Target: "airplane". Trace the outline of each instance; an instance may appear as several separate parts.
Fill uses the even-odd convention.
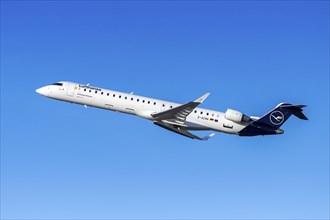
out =
[[[215,135],[215,132],[205,137],[200,137],[193,134],[189,131],[207,130],[242,136],[273,135],[282,134],[285,132],[280,128],[292,114],[293,115],[304,120],[309,120],[302,112],[305,105],[294,105],[287,103],[281,103],[262,117],[248,116],[239,111],[227,108],[226,112],[221,112],[197,107],[203,103],[210,93],[205,94],[199,98],[186,104],[182,104],[136,95],[132,93],[125,93],[96,87],[72,82],[61,81],[40,88],[35,91],[39,94],[53,99],[77,104],[99,108],[138,116],[151,121],[156,125],[168,130],[193,139],[202,140],[207,140]]]

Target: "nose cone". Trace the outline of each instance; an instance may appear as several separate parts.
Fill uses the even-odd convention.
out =
[[[41,88],[40,88],[35,91],[39,94],[41,94]]]
[[[37,88],[36,92],[41,95],[46,96],[47,96],[47,88],[46,87],[42,87],[38,89]]]

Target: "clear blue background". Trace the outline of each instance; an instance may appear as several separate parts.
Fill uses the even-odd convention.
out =
[[[292,219],[329,219],[329,1],[272,1],[268,2],[222,1],[191,2],[107,1],[13,1],[1,1],[1,219],[20,218],[45,219],[78,218],[141,218]],[[215,137],[206,142],[192,140],[167,131],[137,117],[55,101],[38,95],[35,91],[39,87],[62,80],[86,83],[96,86],[184,103],[195,99],[206,92],[212,92],[210,96],[201,106],[222,111],[228,108],[238,109],[249,115],[261,116],[282,101],[308,105],[304,112],[311,120],[303,121],[293,117],[282,127],[285,131],[284,135],[248,138],[217,133]]]

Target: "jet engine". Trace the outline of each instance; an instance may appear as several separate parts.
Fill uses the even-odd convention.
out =
[[[238,111],[231,109],[227,109],[227,111],[225,113],[225,118],[234,122],[240,123],[241,122],[247,122],[251,121],[250,117]]]

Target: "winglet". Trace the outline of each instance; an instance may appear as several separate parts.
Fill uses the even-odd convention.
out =
[[[211,134],[201,139],[203,140],[207,140],[214,136],[215,134],[216,133],[211,133]]]
[[[210,94],[211,93],[207,93],[205,94],[199,98],[194,101],[194,102],[199,103],[203,103],[203,102]]]

